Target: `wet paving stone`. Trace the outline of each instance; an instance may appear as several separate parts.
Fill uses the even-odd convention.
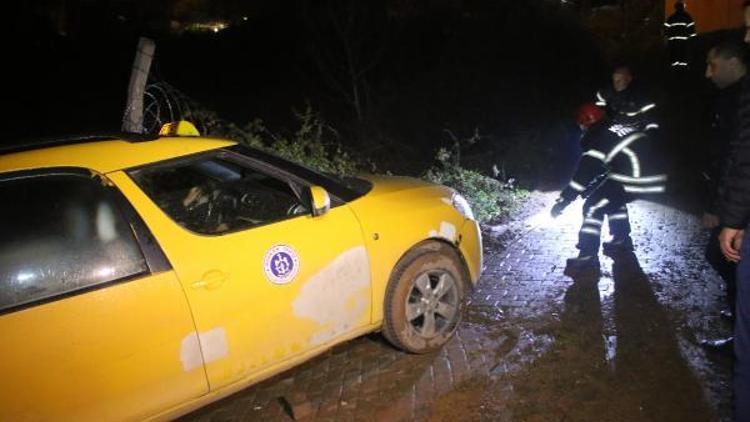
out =
[[[505,237],[486,253],[486,267],[455,338],[438,353],[420,356],[405,354],[391,348],[377,333],[343,344],[309,362],[182,418],[188,421],[275,421],[298,420],[332,421],[415,420],[446,421],[475,420],[500,421],[694,421],[731,420],[730,358],[704,351],[698,344],[699,339],[730,335],[730,326],[718,316],[724,305],[724,285],[702,256],[708,234],[701,229],[698,218],[685,210],[665,204],[638,201],[630,205],[636,254],[614,260],[601,256],[601,274],[572,278],[562,275],[566,258],[576,254],[575,244],[580,220],[580,203],[573,204],[560,219],[550,221],[543,207],[509,230],[500,230]],[[537,194],[537,204],[551,204],[552,194]]]

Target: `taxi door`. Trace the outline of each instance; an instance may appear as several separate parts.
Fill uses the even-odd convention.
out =
[[[214,157],[185,163],[179,163],[163,169],[142,169],[138,175],[119,173],[111,176],[152,226],[184,287],[197,325],[196,341],[202,351],[211,390],[273,372],[291,358],[330,344],[335,340],[354,335],[370,323],[371,309],[370,267],[358,220],[346,205],[334,207],[323,215],[315,217],[289,192],[289,181],[278,175],[269,175],[260,169]],[[235,204],[241,200],[246,206],[231,219],[214,218],[217,205],[204,213],[210,227],[201,227],[188,217],[180,217],[172,206],[179,209],[198,197],[195,189],[184,186],[177,198],[168,198],[172,191],[180,191],[185,171],[191,171],[191,184],[200,183],[194,173],[211,172],[214,193],[206,192],[212,201]],[[152,187],[156,182],[172,190]],[[142,186],[151,186],[153,191],[141,190]],[[217,187],[217,180],[224,184]]]
[[[0,350],[0,421],[40,420],[139,420],[163,412],[207,393],[208,387],[199,350],[191,350],[187,340],[195,330],[189,307],[176,275],[141,220],[128,208],[120,195],[83,169],[51,169],[0,176],[0,195],[7,203],[0,210],[0,334],[3,346]]]

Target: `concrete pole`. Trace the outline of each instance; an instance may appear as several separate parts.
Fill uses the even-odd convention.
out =
[[[154,41],[148,38],[140,37],[135,58],[132,68],[128,90],[128,94],[126,106],[122,124],[122,132],[144,133],[143,118],[144,94],[155,49],[155,45]]]

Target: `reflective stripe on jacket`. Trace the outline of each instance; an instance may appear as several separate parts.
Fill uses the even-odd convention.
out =
[[[667,175],[659,171],[659,164],[650,147],[651,140],[646,132],[622,125],[606,121],[593,126],[587,131],[582,141],[584,151],[571,181],[560,195],[571,201],[578,196],[587,196],[607,179],[621,183],[625,191],[634,195],[662,193],[666,190]]]
[[[664,25],[665,27],[665,36],[668,42],[683,42],[688,40],[691,38],[696,36],[694,19],[686,12],[675,12],[668,18]]]

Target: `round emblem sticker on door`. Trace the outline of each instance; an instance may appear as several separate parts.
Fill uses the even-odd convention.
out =
[[[266,252],[263,265],[266,276],[272,283],[281,285],[291,282],[298,273],[300,264],[297,252],[289,246],[285,245],[276,245]]]

